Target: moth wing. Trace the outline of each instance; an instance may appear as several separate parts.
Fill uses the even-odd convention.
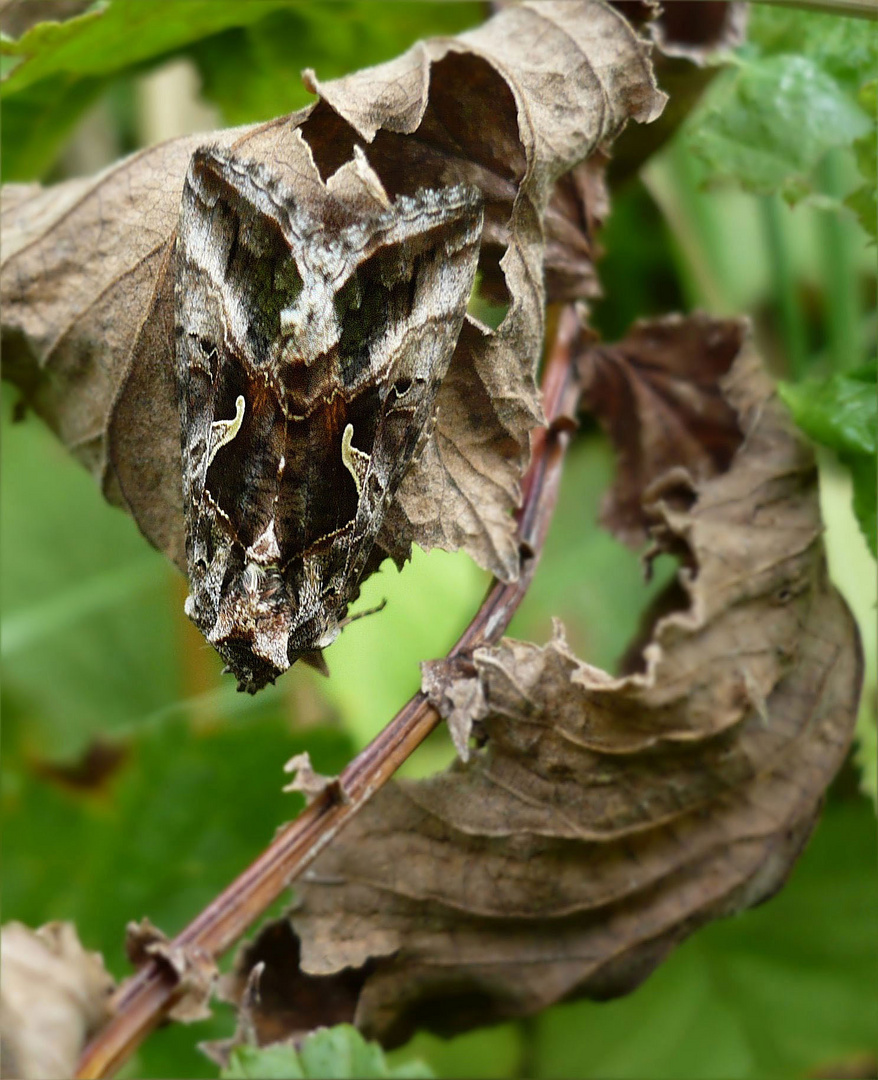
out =
[[[351,447],[364,456],[349,463],[351,470],[362,468],[358,486],[358,503],[345,563],[345,579],[353,587],[360,581],[385,515],[418,446],[433,423],[436,397],[454,352],[474,282],[482,225],[481,199],[474,189],[455,187],[398,198],[393,207],[394,219],[385,234],[378,229],[357,274],[362,298],[359,309],[344,315],[339,349],[345,363],[351,352],[371,372],[379,391],[370,446],[358,443],[357,398],[350,401]]]

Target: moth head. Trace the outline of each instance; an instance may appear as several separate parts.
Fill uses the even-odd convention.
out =
[[[287,644],[292,626],[292,619],[286,586],[277,567],[263,566],[249,559],[241,567],[227,576],[222,591],[216,619],[206,633],[207,640],[215,647],[239,681],[239,689],[245,689],[252,693],[271,682],[290,666]]]
[[[216,619],[206,629],[199,618],[196,605],[192,597],[187,600],[186,613],[205,630],[205,636],[227,663],[227,669],[237,677],[239,690],[253,693],[272,682],[299,659],[328,675],[321,651],[336,639],[341,629],[339,618],[319,597],[310,597],[307,590],[298,597],[299,604],[292,602],[288,588],[278,566],[264,565],[250,558],[225,578]]]

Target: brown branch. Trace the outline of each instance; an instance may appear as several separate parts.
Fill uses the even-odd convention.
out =
[[[274,838],[269,847],[172,942],[172,948],[217,958],[234,944],[389,778],[440,722],[440,715],[419,692],[340,775],[343,802],[328,788]],[[556,502],[563,458],[580,392],[570,352],[580,324],[572,307],[562,308],[542,381],[543,407],[549,425],[534,432],[531,464],[524,478],[522,505],[517,515],[522,567],[519,579],[511,584],[496,582],[491,586],[480,609],[449,654],[449,659],[471,655],[475,647],[498,642],[531,583]],[[111,1076],[163,1018],[183,989],[169,964],[153,959],[119,988],[113,1000],[114,1016],[83,1052],[76,1076],[82,1080]]]

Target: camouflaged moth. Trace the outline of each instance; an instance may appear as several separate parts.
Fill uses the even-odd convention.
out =
[[[260,165],[210,147],[193,155],[184,188],[177,238],[175,282],[176,365],[182,428],[183,482],[190,592],[185,609],[238,678],[240,688],[254,693],[300,658],[320,664],[321,650],[336,639],[361,580],[386,554],[375,544],[384,518],[417,448],[433,421],[436,395],[455,348],[474,279],[482,226],[481,198],[474,188],[458,186],[403,195],[368,208],[347,206],[330,192],[315,206]]]

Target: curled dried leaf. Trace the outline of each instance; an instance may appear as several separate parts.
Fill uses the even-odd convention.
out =
[[[164,933],[152,924],[149,919],[143,918],[139,923],[131,922],[126,929],[126,950],[132,963],[139,966],[151,959],[156,959],[170,966],[178,979],[177,990],[174,1003],[168,1013],[171,1019],[184,1023],[191,1023],[205,1019],[211,1015],[209,1003],[218,975],[218,970],[213,959],[200,949],[186,948],[173,945]]]
[[[308,804],[328,790],[337,801],[344,801],[347,797],[337,776],[327,776],[317,773],[313,768],[308,752],[303,752],[290,759],[284,766],[285,772],[294,774],[293,780],[282,789],[285,792],[301,792],[304,796]]]
[[[344,969],[329,977],[310,976],[302,972],[300,962],[300,944],[287,918],[268,922],[252,940],[240,947],[232,973],[221,977],[217,995],[223,1000],[234,1003],[238,1010],[238,1030],[232,1042],[210,1048],[211,1056],[226,1055],[233,1045],[246,1041],[252,1044],[265,1045],[291,1038],[299,1038],[318,1026],[332,1026],[352,1019],[365,974],[361,971]]]
[[[578,244],[556,210],[546,211],[557,181],[612,140],[630,119],[651,121],[665,104],[652,76],[647,46],[618,12],[595,0],[578,3],[521,4],[502,11],[480,28],[458,37],[423,42],[391,63],[325,85],[309,76],[319,99],[311,109],[256,127],[181,139],[140,152],[92,179],[4,192],[2,273],[0,277],[6,373],[82,462],[100,477],[107,497],[129,509],[149,539],[182,567],[184,553],[172,308],[174,232],[184,174],[195,147],[207,143],[227,148],[272,170],[305,199],[319,189],[352,202],[381,186],[391,196],[463,182],[478,187],[485,200],[487,222],[480,260],[484,295],[504,298],[509,310],[496,331],[469,320],[438,398],[436,426],[404,482],[379,544],[399,559],[411,545],[461,547],[505,580],[517,576],[518,558],[509,512],[518,502],[518,481],[527,458],[529,433],[541,418],[533,376],[543,337],[545,219],[563,276],[591,289],[590,247]],[[565,182],[572,193],[603,203],[599,174],[587,165]],[[376,181],[371,184],[355,166],[358,147]]]
[[[72,923],[49,923],[34,931],[14,921],[4,926],[1,934],[3,977],[0,1005],[0,1044],[2,1050],[0,1073],[3,1077],[21,1080],[64,1080],[73,1074],[78,1058],[87,1039],[108,1018],[108,1002],[115,983],[105,969],[100,954],[84,950]]]
[[[331,985],[341,971],[356,972],[363,983],[351,1015],[362,1029],[393,1045],[422,1025],[446,1032],[535,1011],[559,1000],[582,995],[600,998],[630,991],[697,926],[764,900],[781,886],[814,825],[824,790],[843,760],[853,733],[862,666],[855,623],[826,576],[814,463],[737,324],[700,318],[643,325],[615,349],[592,350],[581,357],[592,403],[630,454],[661,430],[658,476],[651,467],[622,467],[609,519],[647,527],[654,544],[684,555],[673,603],[659,605],[648,624],[633,672],[617,678],[574,657],[559,627],[546,647],[508,640],[474,652],[472,667],[430,665],[424,688],[459,725],[478,718],[481,746],[443,775],[384,788],[312,867],[291,917],[301,944],[301,975]],[[615,425],[619,386],[637,402],[627,428]]]

